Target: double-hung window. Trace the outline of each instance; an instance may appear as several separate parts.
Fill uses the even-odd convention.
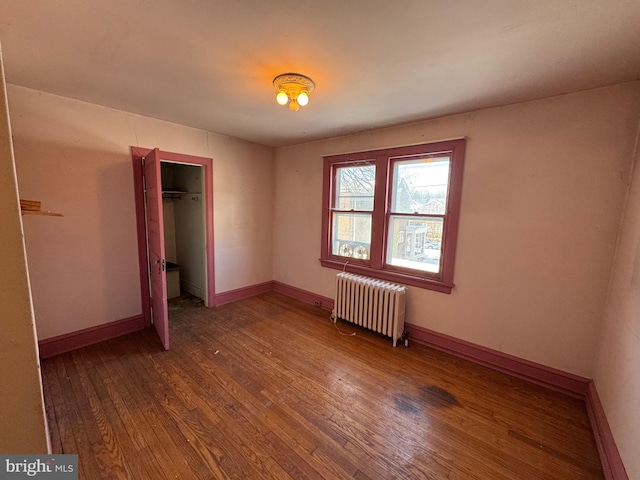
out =
[[[321,264],[325,266],[448,293],[452,290],[464,159],[465,139],[324,157],[324,180]]]

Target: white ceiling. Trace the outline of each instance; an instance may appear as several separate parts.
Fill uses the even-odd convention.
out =
[[[282,146],[493,106],[497,106],[633,80],[640,78],[640,0],[179,0],[0,0],[0,31],[7,81],[11,83],[274,146]],[[278,74],[292,71],[310,76],[318,85],[308,106],[295,113],[276,104],[272,78]]]

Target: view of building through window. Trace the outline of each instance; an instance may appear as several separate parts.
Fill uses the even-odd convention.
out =
[[[389,219],[386,263],[393,265],[435,273],[439,272],[444,218],[446,205],[450,160],[448,156],[394,161],[391,210]],[[337,256],[364,259],[368,259],[370,254],[372,218],[374,202],[376,166],[371,165],[336,167],[336,189],[333,222],[332,253]]]
[[[443,222],[446,206],[450,161],[450,157],[430,157],[407,160],[393,160],[393,175],[391,213],[388,227],[387,252],[386,263],[393,265],[435,273],[439,272],[442,246]]]

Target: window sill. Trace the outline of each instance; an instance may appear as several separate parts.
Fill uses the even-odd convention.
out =
[[[320,259],[321,266],[325,267],[357,274],[364,275],[382,280],[394,282],[448,294],[450,294],[455,285],[415,275],[411,275],[383,270],[374,269],[366,266],[332,260]]]

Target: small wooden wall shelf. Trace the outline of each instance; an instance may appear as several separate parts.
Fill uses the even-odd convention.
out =
[[[33,215],[50,216],[63,217],[63,214],[47,211],[43,211],[41,208],[41,202],[32,200],[24,200],[20,199],[21,215]]]

